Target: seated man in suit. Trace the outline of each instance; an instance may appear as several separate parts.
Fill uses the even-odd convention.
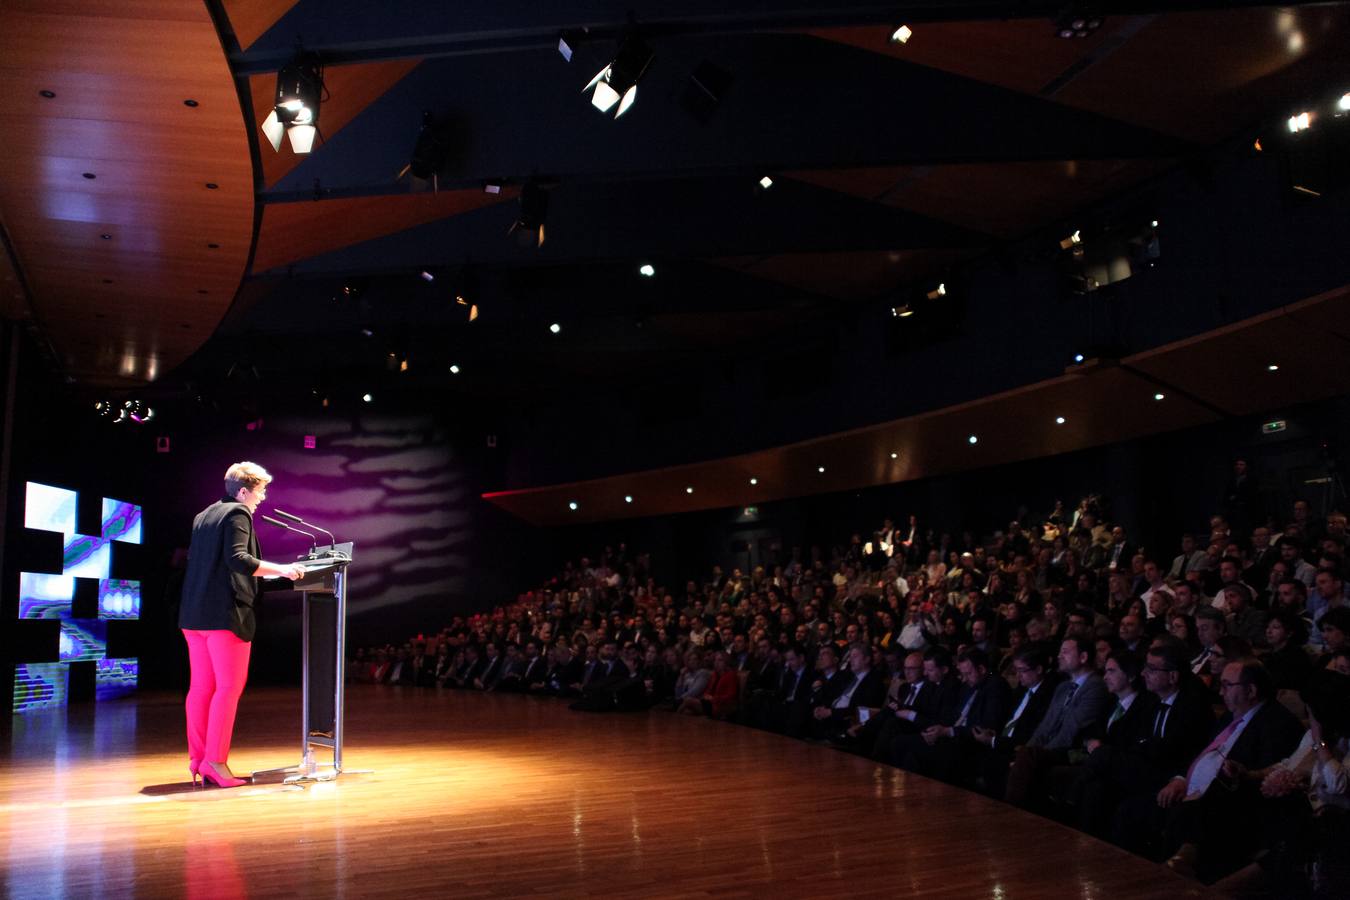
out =
[[[765,717],[765,727],[776,732],[795,737],[805,734],[808,723],[812,721],[810,710],[811,686],[815,680],[815,674],[808,664],[807,650],[799,643],[793,642],[782,653],[784,669],[772,705],[768,707]]]
[[[1048,654],[1042,645],[1029,645],[1018,651],[1013,660],[1013,669],[1020,686],[1012,701],[1012,714],[1002,728],[997,730],[979,727],[972,728],[972,738],[986,750],[975,752],[972,766],[974,786],[993,797],[1001,798],[1005,796],[1007,773],[1018,748],[1026,744],[1039,726],[1051,702],[1055,687]]]
[[[933,725],[953,722],[959,713],[960,682],[952,675],[952,660],[950,654],[941,647],[933,647],[923,654],[923,686],[912,693],[913,703],[903,704],[893,710],[893,714],[883,720],[872,747],[871,758],[892,763],[896,758],[898,746],[907,736],[914,735]]]
[[[847,670],[839,667],[839,658],[834,646],[829,643],[822,643],[817,650],[815,676],[810,688],[810,701],[813,719],[819,718],[816,711],[824,709],[827,713],[835,698],[854,680],[852,674]]]
[[[479,671],[473,678],[471,684],[476,690],[494,690],[503,671],[504,658],[496,644],[489,641],[483,648],[484,655],[484,661]]]
[[[858,752],[866,752],[874,746],[877,736],[890,720],[894,719],[901,709],[912,711],[927,682],[924,676],[923,653],[914,651],[905,655],[898,663],[888,690],[885,705],[876,711],[869,710],[866,721],[860,721],[847,729],[848,741],[843,742],[845,746]]]
[[[1204,686],[1189,673],[1190,650],[1182,641],[1159,638],[1145,656],[1142,677],[1147,692],[1155,698],[1146,729],[1131,745],[1106,744],[1095,749],[1085,763],[1078,788],[1079,828],[1129,847],[1126,829],[1118,818],[1114,827],[1111,820],[1126,798],[1142,798],[1149,803],[1173,772],[1184,768],[1208,740],[1212,730],[1213,717]]]
[[[1094,667],[1095,643],[1087,636],[1075,635],[1063,638],[1057,659],[1059,669],[1068,679],[1057,687],[1046,715],[1026,745],[1018,750],[1009,773],[1005,799],[1014,805],[1027,806],[1040,797],[1033,794],[1049,767],[1067,762],[1069,749],[1081,746],[1081,742],[1106,716],[1112,704],[1112,698]]]
[[[1289,755],[1302,737],[1303,727],[1283,705],[1274,701],[1270,677],[1259,661],[1251,658],[1229,662],[1221,672],[1220,687],[1228,713],[1218,724],[1218,732],[1184,770],[1176,772],[1154,797],[1154,805],[1135,824],[1153,834],[1162,833],[1161,856],[1171,855],[1168,866],[1184,874],[1194,874],[1209,884],[1249,862],[1260,846],[1263,830],[1252,825],[1260,813],[1259,772]]]
[[[885,696],[886,684],[881,671],[872,666],[872,649],[863,643],[855,643],[849,647],[848,660],[851,681],[825,706],[817,706],[813,711],[814,731],[818,736],[828,738],[837,737],[858,720],[858,707],[872,709],[881,707]]]
[[[1104,684],[1115,700],[1112,710],[1105,721],[1094,728],[1091,736],[1084,739],[1082,751],[1070,751],[1068,764],[1055,766],[1047,774],[1050,797],[1066,814],[1072,811],[1078,817],[1086,765],[1093,755],[1111,749],[1129,749],[1147,737],[1151,730],[1158,698],[1144,689],[1142,679],[1143,657],[1120,648],[1109,653],[1103,673]]]
[[[979,649],[971,648],[962,652],[957,659],[958,676],[963,686],[961,706],[957,717],[949,724],[938,723],[906,738],[898,752],[898,764],[903,768],[950,782],[973,777],[972,768],[977,760],[977,748],[981,746],[972,735],[975,727],[989,732],[1003,729],[1011,708],[1011,690],[1006,681],[990,671],[988,656]]]

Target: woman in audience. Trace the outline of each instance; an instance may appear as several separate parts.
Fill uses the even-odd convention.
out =
[[[697,696],[686,696],[679,704],[677,712],[692,715],[701,715],[718,719],[725,719],[734,714],[738,706],[739,680],[737,673],[729,668],[727,654],[717,651],[713,656],[713,670],[703,692]]]
[[[1168,631],[1172,636],[1185,643],[1188,651],[1192,658],[1199,653],[1201,645],[1197,636],[1195,622],[1191,616],[1179,613],[1173,613],[1169,616]]]
[[[1277,609],[1268,614],[1265,635],[1270,649],[1263,659],[1277,690],[1301,690],[1313,671],[1313,664],[1304,647],[1307,637],[1302,618],[1287,610]]]

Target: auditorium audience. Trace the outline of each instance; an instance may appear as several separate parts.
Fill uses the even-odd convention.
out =
[[[1350,867],[1338,863],[1350,826],[1350,597],[1345,580],[1346,517],[1335,510],[1319,520],[1301,500],[1287,521],[1264,518],[1244,474],[1227,488],[1224,511],[1161,548],[1140,547],[1098,494],[1037,519],[1021,509],[1005,529],[980,542],[972,528],[943,532],[908,518],[908,526],[870,524],[838,548],[794,547],[787,563],[748,569],[714,566],[672,591],[653,578],[650,559],[622,546],[567,564],[546,583],[489,612],[454,619],[441,632],[400,645],[355,648],[348,677],[360,682],[563,697],[583,711],[677,711],[812,740],[986,794],[1057,819],[1209,884],[1245,867],[1306,889],[1318,872],[1342,871],[1340,886],[1350,885]]]

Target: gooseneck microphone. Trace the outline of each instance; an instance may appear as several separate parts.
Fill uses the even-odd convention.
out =
[[[289,521],[311,528],[328,536],[330,540],[330,546],[336,546],[336,540],[334,535],[327,530],[312,523],[309,523],[300,517],[280,509],[273,509],[276,514]]]
[[[310,538],[312,547],[317,544],[317,537],[312,533],[288,524],[266,515],[259,516],[266,522],[270,524],[286,530],[294,531]]]

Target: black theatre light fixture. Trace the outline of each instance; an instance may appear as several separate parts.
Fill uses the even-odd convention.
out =
[[[423,123],[416,140],[410,161],[406,171],[410,171],[413,176],[422,180],[432,179],[435,188],[438,174],[445,166],[452,148],[452,136],[449,120],[443,120],[438,122],[429,110],[423,113]]]
[[[508,234],[514,234],[522,246],[541,247],[545,240],[545,226],[548,210],[548,193],[534,182],[527,182],[521,189],[518,216],[509,228]]]
[[[591,102],[600,111],[607,114],[617,106],[613,114],[616,119],[624,114],[635,102],[637,94],[637,86],[653,59],[653,52],[634,34],[630,34],[623,39],[615,58],[595,75],[583,90],[583,94],[593,90]]]
[[[283,134],[288,136],[293,151],[298,154],[308,154],[312,149],[317,132],[317,126],[324,87],[322,66],[315,55],[298,52],[294,58],[278,72],[273,108],[261,127],[274,149],[279,152]]]

